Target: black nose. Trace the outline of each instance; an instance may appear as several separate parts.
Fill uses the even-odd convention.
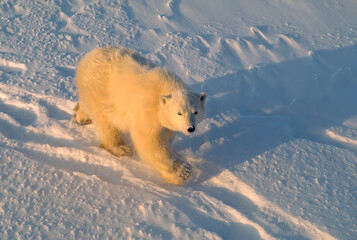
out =
[[[187,131],[191,133],[195,131],[195,127],[193,126],[189,126],[191,127],[188,127]]]

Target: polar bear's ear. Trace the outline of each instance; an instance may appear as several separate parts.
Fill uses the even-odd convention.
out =
[[[202,92],[200,94],[200,101],[204,102],[206,99],[206,93]]]
[[[167,104],[166,103],[171,97],[171,95],[161,95],[160,98],[161,101],[159,101],[163,104]]]

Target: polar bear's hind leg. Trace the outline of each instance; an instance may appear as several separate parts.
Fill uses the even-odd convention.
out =
[[[74,117],[75,120],[78,124],[83,125],[91,124],[92,122],[92,121],[89,117],[80,107],[79,103],[77,103],[76,107],[74,109],[75,113],[73,117]]]
[[[119,157],[125,156],[129,156],[133,154],[133,151],[129,146],[125,145],[124,141],[123,134],[110,123],[103,115],[95,117],[94,121],[101,143],[100,142],[100,147],[105,149],[113,155]]]

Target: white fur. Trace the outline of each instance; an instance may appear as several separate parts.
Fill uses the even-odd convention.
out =
[[[179,78],[168,70],[156,67],[150,62],[131,49],[119,47],[107,47],[94,50],[85,56],[78,65],[76,76],[76,82],[79,95],[79,100],[76,110],[76,120],[82,124],[94,122],[100,138],[101,146],[113,154],[119,156],[130,154],[132,150],[124,143],[123,134],[129,133],[134,146],[141,159],[159,171],[166,181],[174,184],[181,185],[188,179],[191,171],[191,166],[179,159],[171,149],[171,144],[177,131],[189,135],[188,129],[194,127],[203,119],[205,108],[205,93],[198,94],[191,92]]]

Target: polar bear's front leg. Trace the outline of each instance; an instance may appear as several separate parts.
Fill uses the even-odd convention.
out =
[[[159,172],[166,182],[177,185],[182,185],[187,182],[191,174],[191,165],[179,159],[175,158],[173,153],[172,153],[169,145],[165,145],[165,142],[160,133],[152,130],[153,129],[144,129],[140,126],[132,127],[131,133],[131,137],[134,145],[141,159],[148,164],[153,167]]]
[[[191,172],[192,168],[190,164],[177,159],[173,161],[173,172],[170,171],[161,173],[162,177],[164,178],[166,182],[180,186],[187,182],[191,174]]]
[[[100,142],[100,147],[104,148],[105,149],[113,155],[119,157],[132,155],[133,153],[132,149],[129,146],[125,145],[122,134],[102,115],[97,114],[94,120],[94,123],[98,132],[101,143]]]

